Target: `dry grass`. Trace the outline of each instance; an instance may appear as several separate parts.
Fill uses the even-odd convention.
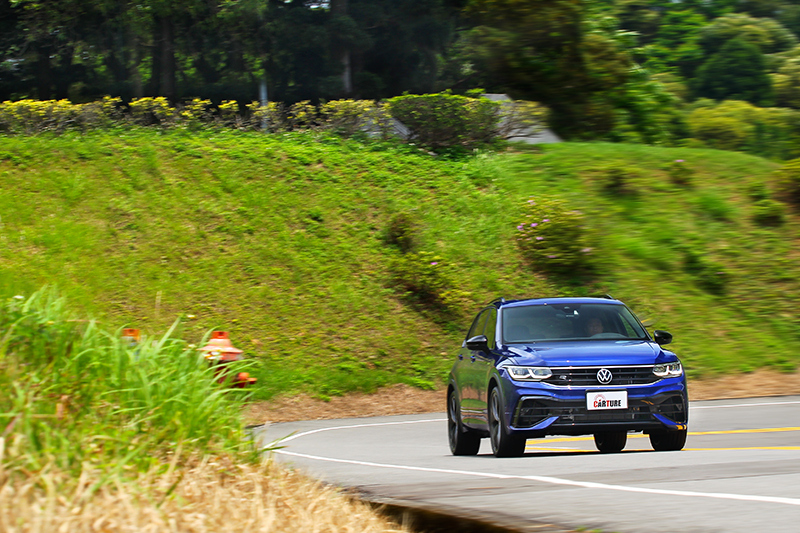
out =
[[[226,461],[205,459],[158,475],[141,475],[134,480],[106,483],[93,492],[93,485],[102,477],[100,472],[84,472],[78,480],[49,469],[34,474],[9,476],[4,470],[0,475],[0,531],[12,533],[129,532],[221,533],[266,532],[301,532],[335,533],[406,532],[410,530],[380,516],[371,508],[340,491],[269,462],[260,465],[244,465]]]

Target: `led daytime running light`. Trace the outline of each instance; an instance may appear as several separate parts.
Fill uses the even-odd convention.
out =
[[[682,366],[680,362],[675,362],[671,363],[658,364],[654,365],[653,370],[654,375],[661,377],[677,377],[683,374]]]
[[[552,376],[551,370],[547,367],[510,366],[507,366],[506,369],[511,379],[518,381],[540,381],[548,378]]]

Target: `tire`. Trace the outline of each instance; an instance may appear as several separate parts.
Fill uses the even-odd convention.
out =
[[[594,438],[595,444],[598,450],[603,453],[616,453],[621,451],[625,447],[627,439],[627,432],[623,431],[612,431],[608,432],[594,433]]]
[[[519,435],[509,433],[508,429],[505,423],[503,413],[503,403],[498,388],[491,388],[488,409],[488,419],[491,445],[493,453],[497,457],[521,457],[524,453],[527,439]]]
[[[652,447],[657,451],[680,451],[685,445],[687,434],[687,429],[676,431],[659,431],[650,433],[649,437]]]
[[[448,395],[447,405],[448,423],[448,437],[450,449],[453,455],[458,456],[462,456],[477,455],[480,447],[481,438],[478,434],[465,428],[461,421],[460,410],[455,392],[451,390]]]

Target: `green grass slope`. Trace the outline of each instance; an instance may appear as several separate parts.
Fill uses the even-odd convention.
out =
[[[180,335],[195,343],[211,328],[228,330],[235,345],[257,359],[258,398],[304,390],[323,396],[399,382],[432,387],[441,382],[472,313],[492,298],[607,292],[626,301],[642,317],[675,334],[674,347],[695,377],[767,366],[793,371],[800,360],[800,325],[793,307],[799,275],[794,246],[799,228],[793,215],[776,227],[755,223],[756,201],[768,193],[770,174],[778,165],[765,160],[736,153],[609,144],[563,144],[530,151],[443,161],[415,147],[356,142],[309,134],[266,136],[253,133],[129,130],[80,135],[0,138],[0,295],[28,294],[45,284],[55,284],[76,309],[112,328],[130,325],[157,336],[177,319]],[[524,201],[530,196],[558,196],[585,214],[592,230],[597,275],[581,284],[548,278],[524,262],[513,239]],[[386,242],[387,229],[397,213],[406,213],[415,221],[418,249],[429,253],[453,290],[461,291],[461,306],[447,315],[413,301],[392,285],[401,251]],[[676,184],[669,174],[677,158],[694,172],[691,186]],[[615,178],[623,187],[608,188]]]

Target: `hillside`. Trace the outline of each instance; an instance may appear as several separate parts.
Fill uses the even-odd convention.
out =
[[[781,225],[763,225],[754,220],[758,200],[768,194],[775,163],[739,153],[615,144],[566,144],[458,159],[438,158],[414,147],[342,140],[311,134],[265,135],[229,132],[159,132],[135,129],[78,135],[0,138],[0,296],[26,295],[45,284],[55,284],[79,313],[97,318],[106,328],[138,327],[151,336],[161,334],[177,319],[179,335],[195,343],[210,329],[228,329],[234,344],[256,359],[257,399],[306,391],[323,398],[353,390],[367,391],[396,382],[431,388],[439,385],[450,365],[449,355],[478,306],[496,297],[609,293],[627,302],[640,316],[675,334],[675,346],[693,377],[752,370],[764,366],[790,371],[800,362],[800,325],[793,307],[800,271],[796,260],[797,218],[790,214]],[[544,276],[524,261],[514,240],[522,207],[530,196],[557,197],[583,212],[592,231],[595,274],[579,282]],[[443,310],[397,286],[404,274],[400,247],[389,242],[398,220],[405,220],[418,250],[436,266],[437,280],[456,293],[458,304]],[[675,183],[675,159],[690,170],[690,184]]]

